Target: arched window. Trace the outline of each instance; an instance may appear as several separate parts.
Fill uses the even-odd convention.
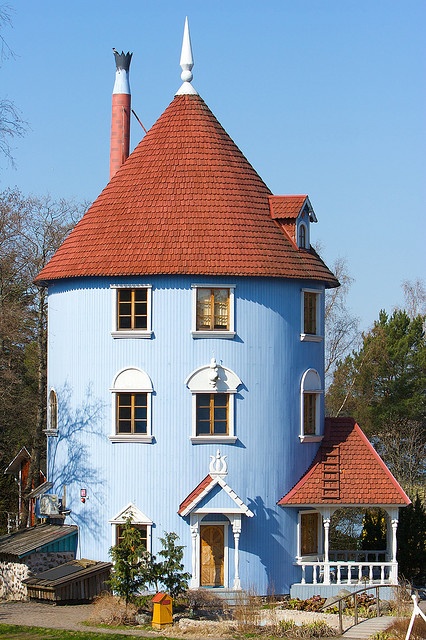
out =
[[[112,388],[113,404],[113,435],[110,436],[110,440],[118,442],[152,442],[151,405],[151,400],[153,389],[151,380],[145,372],[136,368],[127,368],[118,373],[114,380]]]
[[[213,357],[210,364],[196,370],[186,379],[186,384],[192,393],[193,406],[192,411],[192,433],[191,440],[198,443],[203,442],[236,442],[234,419],[234,397],[241,382],[237,375],[229,369],[217,364]]]
[[[306,249],[307,247],[307,229],[305,224],[300,222],[298,232],[298,247],[301,248]]]
[[[55,391],[51,389],[49,394],[48,405],[48,418],[47,435],[56,435],[58,428],[58,406],[57,395]]]
[[[320,377],[317,371],[313,369],[309,369],[303,374],[301,382],[301,427],[300,438],[302,442],[306,440],[313,441],[318,441],[323,438],[320,434],[321,395],[323,392]]]

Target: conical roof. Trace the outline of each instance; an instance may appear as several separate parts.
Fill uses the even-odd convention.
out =
[[[199,95],[178,94],[108,184],[37,278],[38,283],[57,279],[91,276],[128,276],[166,274],[191,274],[298,278],[319,281],[330,287],[339,285],[337,280],[314,251],[298,249],[277,221],[272,219],[268,198],[271,192],[217,120]]]

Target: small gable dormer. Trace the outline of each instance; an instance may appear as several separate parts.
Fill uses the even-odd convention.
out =
[[[314,211],[307,195],[288,195],[283,196],[269,196],[269,204],[271,217],[278,222],[281,227],[299,249],[310,249],[310,223],[317,221]]]

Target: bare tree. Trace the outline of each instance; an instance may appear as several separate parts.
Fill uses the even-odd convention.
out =
[[[45,288],[34,285],[34,278],[51,257],[82,213],[83,206],[64,200],[54,200],[48,196],[40,198],[23,196],[18,190],[8,190],[0,194],[0,326],[3,342],[0,354],[0,387],[6,390],[8,395],[0,398],[0,422],[3,421],[4,440],[0,439],[0,459],[12,454],[9,449],[13,443],[15,447],[25,444],[31,451],[32,460],[26,490],[27,494],[39,481],[39,473],[44,453],[44,430],[46,426],[47,297]]]
[[[12,152],[11,142],[14,138],[23,137],[28,128],[28,124],[23,119],[19,111],[11,100],[7,98],[0,98],[0,153],[14,166],[14,160]],[[8,58],[13,57],[13,52],[7,43],[2,33],[3,28],[11,25],[11,8],[7,5],[0,5],[0,62]]]
[[[340,287],[332,289],[326,290],[325,309],[325,331],[326,335],[325,350],[325,372],[326,388],[331,382],[336,365],[340,361],[348,354],[351,349],[355,348],[360,338],[359,325],[359,319],[355,316],[351,314],[347,304],[347,298],[353,279],[349,274],[346,258],[337,258],[332,267],[333,271],[340,283]]]
[[[405,280],[402,284],[405,302],[404,308],[411,319],[419,315],[425,317],[426,317],[426,291],[424,281],[419,278],[414,281]]]

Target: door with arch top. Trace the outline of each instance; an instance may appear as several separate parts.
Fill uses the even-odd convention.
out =
[[[224,525],[202,525],[200,528],[200,563],[201,567],[200,576],[200,585],[204,587],[224,587]]]

